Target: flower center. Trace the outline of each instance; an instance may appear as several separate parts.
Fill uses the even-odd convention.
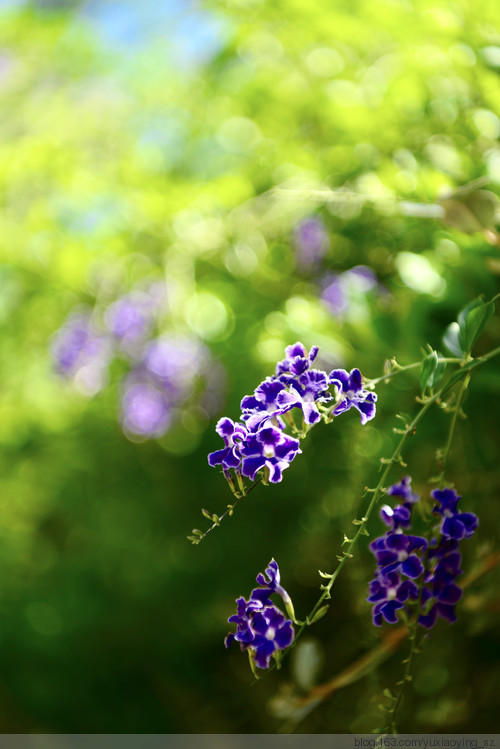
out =
[[[392,600],[396,598],[397,592],[397,588],[393,587],[394,588],[388,588],[387,593],[387,598],[388,600]]]
[[[398,560],[401,562],[405,561],[408,557],[408,553],[405,551],[403,550],[398,553]]]
[[[271,627],[269,627],[265,635],[266,639],[271,640],[271,641],[274,640],[276,633],[276,632],[275,628]]]
[[[266,445],[263,450],[263,454],[265,458],[274,458],[275,456],[275,451],[273,446],[267,445]]]

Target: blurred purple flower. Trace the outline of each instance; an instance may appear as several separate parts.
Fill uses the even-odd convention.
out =
[[[323,289],[321,293],[321,299],[334,317],[343,318],[348,312],[351,305],[362,301],[367,293],[375,289],[379,289],[378,280],[373,270],[367,266],[358,265],[340,274],[328,274],[323,281]]]
[[[111,340],[97,328],[92,320],[90,311],[84,309],[71,314],[65,323],[54,336],[51,346],[51,353],[58,373],[67,378],[72,379],[79,390],[87,395],[92,395],[96,393],[105,385],[107,377],[107,369],[112,353]]]
[[[162,336],[151,341],[146,347],[143,359],[143,364],[152,379],[161,387],[167,388],[178,401],[188,397],[192,392],[196,378],[202,375],[210,359],[207,349],[197,340],[179,336]]]
[[[136,357],[141,351],[142,345],[150,334],[155,325],[157,316],[165,306],[166,287],[162,282],[151,284],[143,290],[136,288],[129,293],[121,297],[107,307],[104,314],[106,324],[111,333],[120,343],[122,348],[127,354]]]
[[[329,275],[326,281],[326,284],[321,295],[321,299],[333,315],[340,318],[344,315],[349,305],[349,299],[348,290],[340,275]]]
[[[359,291],[366,292],[376,288],[378,284],[377,278],[373,270],[367,266],[360,265],[352,268],[345,272],[345,276],[354,283]]]
[[[147,336],[152,326],[151,303],[147,296],[135,291],[117,300],[108,307],[105,312],[105,321],[109,329],[114,336],[121,341],[130,342],[134,342]]]
[[[128,381],[125,386],[122,398],[122,425],[125,432],[130,435],[148,438],[160,437],[167,431],[171,421],[171,408],[165,393],[150,382],[137,381],[133,375]]]
[[[301,222],[295,227],[294,234],[294,243],[297,261],[297,265],[303,269],[310,269],[319,264],[325,255],[329,248],[330,244],[327,232],[323,223],[319,218],[307,218]]]

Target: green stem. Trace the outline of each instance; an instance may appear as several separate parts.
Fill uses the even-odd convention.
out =
[[[449,455],[453,438],[458,417],[465,394],[471,378],[471,374],[467,372],[467,374],[462,382],[456,398],[456,402],[452,411],[452,416],[445,446],[437,452],[441,470],[438,480],[441,488],[443,488],[445,476],[446,465]]]
[[[394,734],[397,733],[396,723],[395,722],[397,712],[401,703],[406,684],[412,680],[411,669],[413,658],[416,652],[419,652],[419,648],[416,647],[416,641],[420,612],[422,608],[422,602],[424,586],[421,584],[418,599],[416,605],[414,618],[409,627],[409,631],[410,649],[408,657],[406,660],[406,667],[400,686],[399,693],[392,707],[389,711],[387,721],[387,730]],[[427,568],[429,549],[428,547],[425,555],[424,568]],[[422,637],[421,645],[424,641]]]
[[[221,521],[227,517],[232,515],[235,507],[246,497],[248,496],[253,489],[262,482],[262,477],[261,477],[255,481],[244,494],[240,494],[236,499],[234,503],[230,505],[228,505],[228,509],[218,518],[218,522],[211,525],[199,538],[198,543],[202,540],[211,532],[220,525]]]
[[[417,636],[417,625],[418,619],[417,617],[411,626],[409,639],[410,641],[410,649],[408,657],[406,660],[406,667],[400,686],[399,693],[388,715],[388,721],[387,726],[388,732],[395,734],[397,733],[397,729],[395,721],[397,712],[401,703],[406,684],[412,680],[411,669],[414,655],[421,650],[416,644]]]
[[[373,386],[390,378],[402,372],[410,370],[422,366],[422,360],[408,365],[400,366],[393,358],[392,362],[396,369],[384,375],[374,379],[366,380],[366,386]],[[460,364],[463,360],[455,357],[438,357],[437,364],[446,363]]]

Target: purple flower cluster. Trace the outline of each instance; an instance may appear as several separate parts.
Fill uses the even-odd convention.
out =
[[[369,547],[376,559],[377,565],[374,579],[370,584],[370,594],[367,600],[373,604],[373,623],[379,627],[383,620],[393,624],[398,621],[397,613],[410,600],[420,600],[419,625],[429,629],[433,627],[438,617],[452,622],[456,621],[454,606],[461,597],[462,591],[455,581],[462,572],[460,568],[461,558],[459,543],[462,539],[472,536],[478,524],[478,518],[472,513],[460,513],[457,508],[459,497],[453,489],[434,490],[430,495],[438,502],[432,511],[441,518],[436,529],[438,535],[429,543],[425,538],[405,533],[411,526],[411,515],[413,507],[419,498],[411,489],[411,480],[408,476],[387,490],[387,495],[401,497],[402,503],[392,508],[386,505],[381,508],[380,517],[390,529],[382,536],[374,540]]]
[[[451,487],[440,490],[435,490],[430,494],[437,503],[432,512],[441,517],[437,529],[439,534],[431,543],[422,594],[423,611],[418,622],[428,630],[433,627],[438,617],[445,619],[451,623],[456,621],[454,606],[462,597],[462,590],[455,582],[457,577],[462,574],[461,565],[460,541],[473,535],[479,523],[477,516],[472,513],[462,513],[458,511],[459,496]]]
[[[268,377],[257,387],[252,395],[245,396],[241,402],[241,421],[235,422],[227,417],[220,418],[215,429],[224,441],[224,447],[209,454],[208,461],[211,466],[221,465],[227,478],[233,469],[238,477],[244,476],[254,480],[259,471],[263,471],[272,483],[280,482],[284,471],[301,451],[299,439],[288,435],[285,430],[288,425],[298,433],[291,411],[296,408],[302,413],[303,431],[320,420],[323,414],[337,415],[354,407],[361,413],[361,423],[364,424],[375,416],[376,394],[363,388],[361,375],[358,369],[354,369],[349,373],[344,370],[334,370],[329,374],[312,366],[318,352],[318,347],[314,345],[308,353],[302,343],[298,342],[286,348],[285,359],[277,363],[275,375]],[[329,390],[330,386],[334,386],[335,398]]]
[[[260,586],[252,591],[248,601],[241,597],[236,600],[238,612],[227,620],[237,625],[235,633],[229,633],[225,639],[226,648],[234,641],[240,642],[241,651],[249,651],[251,658],[258,668],[265,669],[269,667],[271,658],[278,651],[283,650],[290,646],[293,641],[295,634],[292,624],[293,614],[290,597],[280,584],[280,574],[277,562],[273,558],[264,574],[260,573],[255,580]],[[280,595],[292,619],[287,618],[277,606],[271,602],[270,597],[273,593]]]
[[[422,575],[424,568],[420,557],[428,545],[426,538],[407,534],[403,531],[410,528],[412,508],[419,497],[410,489],[411,477],[404,477],[401,482],[388,489],[388,494],[401,497],[404,501],[393,509],[387,505],[382,506],[380,514],[382,521],[390,528],[384,535],[374,540],[369,546],[376,559],[377,565],[374,579],[370,584],[370,594],[367,600],[373,604],[373,623],[379,627],[384,619],[392,624],[398,621],[397,611],[405,607],[406,601],[418,599],[419,590],[415,581]]]
[[[209,350],[198,340],[189,336],[158,334],[161,318],[165,318],[166,304],[166,289],[164,283],[155,283],[145,287],[137,287],[108,305],[101,314],[86,309],[72,314],[55,336],[52,345],[52,354],[58,373],[67,379],[71,379],[80,390],[89,396],[97,393],[107,382],[109,366],[114,356],[126,361],[128,371],[121,385],[121,426],[130,439],[158,438],[165,434],[187,406],[196,405],[200,415],[208,419],[219,407],[220,395],[220,384],[224,379],[224,373],[211,356]],[[219,385],[215,387],[214,374]]]

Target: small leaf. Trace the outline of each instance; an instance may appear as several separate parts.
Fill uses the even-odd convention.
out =
[[[209,520],[212,520],[212,515],[208,510],[204,509],[202,509],[201,512],[203,516]]]
[[[459,324],[456,322],[452,322],[447,328],[443,337],[443,345],[454,355],[461,358],[464,356],[464,351],[462,347],[461,333]]]
[[[308,625],[310,625],[316,622],[325,616],[329,608],[329,605],[324,605],[315,613],[311,619],[308,619]]]
[[[327,579],[331,579],[333,576],[333,574],[329,573],[325,573],[319,570],[318,571],[319,575],[323,578]]]
[[[395,697],[392,692],[389,688],[385,688],[382,693],[384,696],[392,700],[393,699],[395,699]]]

